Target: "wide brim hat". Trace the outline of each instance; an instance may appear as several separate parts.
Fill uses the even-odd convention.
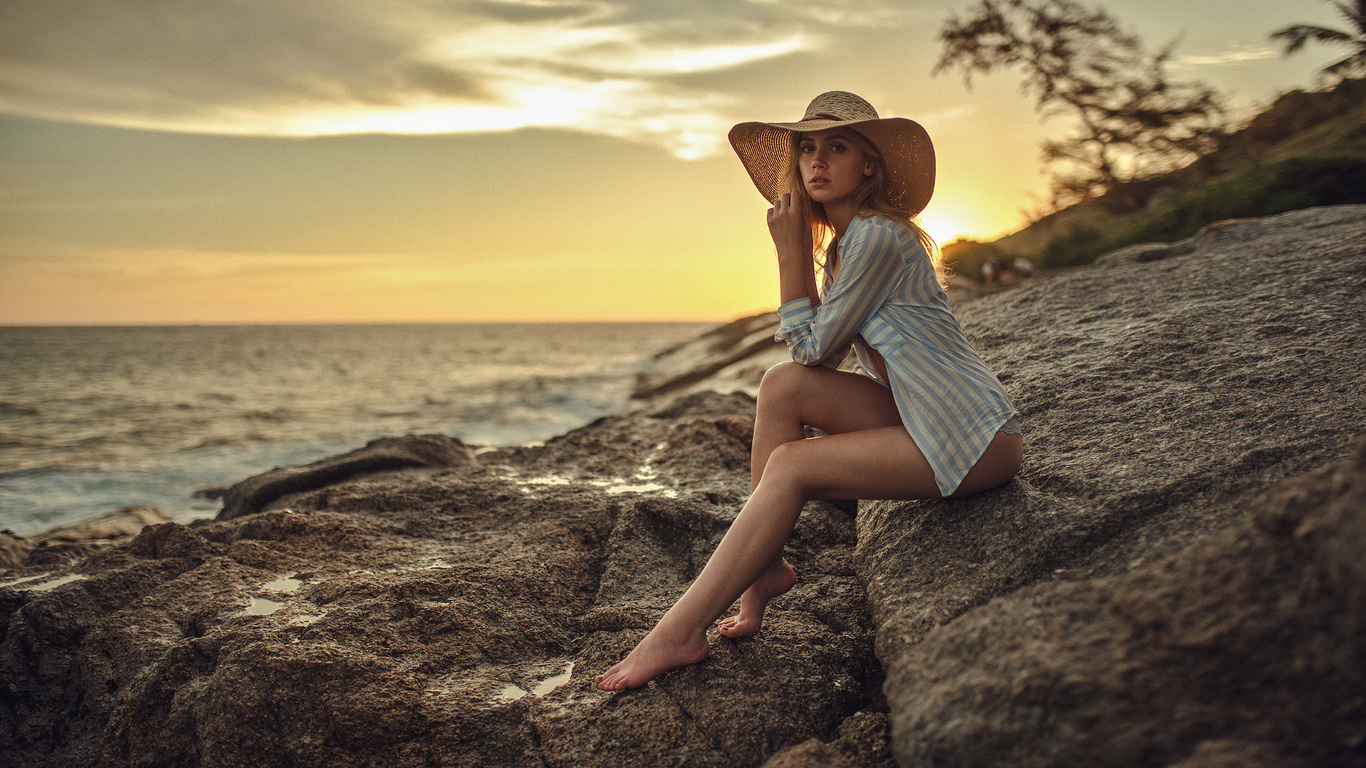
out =
[[[786,174],[794,147],[793,134],[846,127],[858,132],[876,147],[884,162],[884,187],[890,201],[913,217],[922,211],[932,196],[935,177],[935,157],[932,143],[925,129],[914,121],[903,118],[880,118],[872,105],[857,95],[842,91],[831,91],[817,96],[810,104],[800,121],[784,123],[747,122],[736,125],[729,133],[730,142],[760,193],[772,204],[783,192],[788,192]]]

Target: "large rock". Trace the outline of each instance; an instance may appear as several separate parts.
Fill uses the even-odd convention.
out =
[[[790,358],[786,345],[773,338],[781,319],[775,311],[736,320],[705,333],[696,338],[662,351],[653,356],[650,367],[638,377],[632,396],[641,400],[650,400],[687,391],[727,389],[755,392],[765,370],[772,365]]]
[[[1036,585],[997,599],[933,631],[903,657],[895,672],[896,747],[904,765],[1359,766],[1366,762],[1366,567],[1366,443],[1363,439],[1353,459],[1286,481],[1251,504],[1245,520],[1168,558],[1146,562],[1117,575]]]
[[[1348,460],[1354,435],[1365,432],[1366,207],[1321,209],[1241,223],[959,306],[964,327],[1018,401],[1029,450],[1021,476],[1004,488],[969,499],[907,503],[808,506],[787,549],[801,580],[771,606],[761,635],[738,643],[712,635],[711,658],[622,695],[597,692],[590,679],[630,649],[695,575],[745,498],[753,399],[705,390],[752,385],[773,350],[760,317],[692,344],[702,376],[689,375],[684,347],[664,356],[642,392],[673,392],[536,447],[475,449],[434,436],[406,437],[297,470],[280,470],[242,483],[220,521],[148,526],[133,541],[34,560],[0,577],[0,755],[7,764],[31,766],[226,765],[278,766],[890,766],[967,765],[1363,765],[1364,759],[1363,457]]]
[[[402,438],[382,438],[372,441],[360,449],[298,467],[279,468],[247,479],[232,486],[223,495],[224,503],[217,519],[226,520],[260,511],[262,507],[286,494],[319,488],[360,475],[410,467],[444,467],[461,465],[471,459],[469,448],[457,439],[441,435],[425,435]]]
[[[1282,590],[1240,591],[1220,582],[1226,572],[1258,564],[1212,564],[1202,580],[1195,577],[1212,550],[1171,565],[1169,558],[1211,535],[1252,537],[1245,522],[1255,499],[1273,483],[1343,458],[1366,422],[1366,205],[1302,211],[1220,227],[1139,260],[1073,273],[960,307],[964,327],[1017,401],[1027,440],[1026,462],[1017,480],[997,491],[964,500],[904,503],[864,502],[859,513],[859,571],[867,584],[899,759],[903,765],[1167,765],[1211,749],[1191,736],[1207,719],[1180,728],[1194,674],[1222,680],[1271,662],[1248,686],[1274,688],[1299,669],[1317,669],[1314,637],[1337,627],[1302,623],[1294,611],[1274,612],[1266,600],[1292,599],[1304,585],[1288,572]],[[1210,620],[1209,633],[1261,632],[1180,654],[1167,647],[1129,658],[1112,600],[1117,589],[1140,594],[1154,573],[1179,570],[1191,598],[1202,591],[1236,603],[1233,612],[1265,612],[1275,631]],[[1197,706],[1239,709],[1204,737],[1277,742],[1278,748],[1299,750],[1291,731],[1231,724],[1260,718],[1281,724],[1286,695],[1320,691],[1302,710],[1337,713],[1337,736],[1309,755],[1309,764],[1326,764],[1366,730],[1360,700],[1341,700],[1342,686],[1323,684],[1252,697],[1214,691]],[[1185,605],[1153,599],[1147,622],[1182,621]],[[1240,643],[1273,645],[1257,657],[1217,651]]]

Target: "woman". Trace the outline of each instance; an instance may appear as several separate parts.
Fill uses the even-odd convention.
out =
[[[930,199],[934,181],[934,152],[928,136],[918,124],[901,118],[880,119],[868,102],[845,91],[818,95],[799,123],[740,123],[730,133],[731,143],[761,193],[773,204],[766,217],[779,260],[781,322],[777,337],[789,344],[795,362],[778,365],[766,373],[759,390],[751,464],[751,496],[694,583],[629,655],[595,680],[603,691],[637,687],[673,668],[702,661],[707,655],[706,629],[739,597],[740,613],[717,624],[719,633],[735,639],[757,633],[768,601],[792,588],[797,576],[781,554],[805,501],[822,499],[916,499],[966,495],[995,488],[1011,480],[1023,458],[1023,440],[1009,397],[964,336],[950,309],[926,234],[913,220]],[[813,245],[827,240],[821,291],[817,287]],[[853,373],[835,370],[852,346],[860,360]],[[827,435],[807,439],[805,426],[816,427]]]

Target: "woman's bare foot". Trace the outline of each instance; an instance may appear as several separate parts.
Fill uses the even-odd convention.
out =
[[[679,640],[667,637],[658,624],[623,660],[595,678],[598,688],[605,691],[618,691],[642,686],[658,676],[675,668],[701,662],[708,654],[705,632]]]
[[[741,596],[741,607],[738,615],[718,622],[718,630],[722,635],[734,639],[752,636],[759,631],[766,606],[770,600],[788,591],[795,584],[796,574],[792,567],[783,559],[779,558],[776,564],[767,569]]]

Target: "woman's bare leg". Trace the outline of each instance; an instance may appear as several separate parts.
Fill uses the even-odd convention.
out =
[[[763,425],[756,421],[756,448],[769,454],[750,498],[693,584],[627,658],[596,679],[601,690],[619,690],[636,687],[671,669],[700,661],[707,656],[706,629],[724,610],[773,568],[805,502],[810,499],[869,498],[936,498],[940,495],[928,463],[899,421],[889,392],[859,376],[810,368],[815,377],[805,383],[808,396],[817,390],[830,397],[814,400],[817,418],[805,421],[834,434],[813,440],[797,439],[770,445],[764,444]],[[1018,466],[1010,467],[1012,447],[999,448],[1001,434],[974,471],[968,475],[975,485],[1006,482]],[[839,433],[838,426],[884,419],[889,402],[896,424]],[[793,372],[791,379],[807,375]],[[878,391],[865,390],[864,383]]]
[[[889,391],[864,377],[823,368],[784,363],[774,367],[766,375],[759,391],[751,459],[751,492],[757,487],[773,449],[784,443],[805,439],[807,424],[832,434],[899,424],[900,419]],[[718,621],[717,628],[722,635],[734,639],[752,636],[759,631],[767,604],[793,587],[797,574],[780,552],[742,595],[738,614]],[[857,407],[848,407],[851,398],[857,401]]]

